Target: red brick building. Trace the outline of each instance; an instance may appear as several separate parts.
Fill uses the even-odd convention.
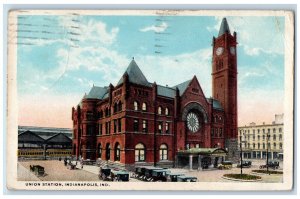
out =
[[[145,164],[173,166],[178,151],[194,148],[227,148],[229,158],[236,155],[237,145],[237,76],[236,33],[231,34],[226,19],[224,18],[217,38],[213,38],[212,75],[213,98],[206,98],[196,76],[191,79],[173,87],[162,86],[156,83],[149,83],[136,62],[132,60],[124,74],[115,87],[111,84],[107,87],[99,87],[93,86],[88,94],[84,96],[77,108],[72,108],[73,132],[73,154],[77,157],[81,156],[85,159],[95,160],[99,158],[125,167],[137,164]]]

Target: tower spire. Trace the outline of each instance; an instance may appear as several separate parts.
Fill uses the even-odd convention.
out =
[[[223,18],[222,21],[219,32],[218,36],[220,36],[226,33],[227,31],[230,35],[230,31],[229,26],[227,22],[227,19],[225,18]]]

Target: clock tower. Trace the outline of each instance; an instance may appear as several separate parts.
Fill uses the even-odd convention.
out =
[[[231,34],[226,18],[223,18],[219,32],[218,37],[213,39],[212,74],[212,92],[213,98],[219,101],[224,110],[225,114],[225,128],[224,130],[225,146],[228,150],[228,157],[236,156],[237,146],[237,99],[237,53],[236,49],[237,43],[237,36],[236,32]]]

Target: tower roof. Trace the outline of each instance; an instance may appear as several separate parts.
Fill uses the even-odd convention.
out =
[[[229,25],[228,24],[226,18],[223,18],[222,21],[219,32],[218,36],[220,36],[226,33],[226,32],[230,33]]]
[[[141,85],[150,86],[150,83],[149,83],[144,75],[136,63],[134,59],[133,58],[126,70],[124,74],[128,73],[127,74],[129,78],[129,82]],[[121,85],[119,84],[123,83],[123,78],[122,76],[117,85]]]

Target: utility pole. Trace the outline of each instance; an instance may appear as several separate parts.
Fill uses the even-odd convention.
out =
[[[243,154],[242,149],[242,136],[240,133],[240,157],[241,161],[240,166],[241,164],[241,176],[243,174],[242,170],[243,166],[242,161],[243,163],[243,157],[242,159]]]

